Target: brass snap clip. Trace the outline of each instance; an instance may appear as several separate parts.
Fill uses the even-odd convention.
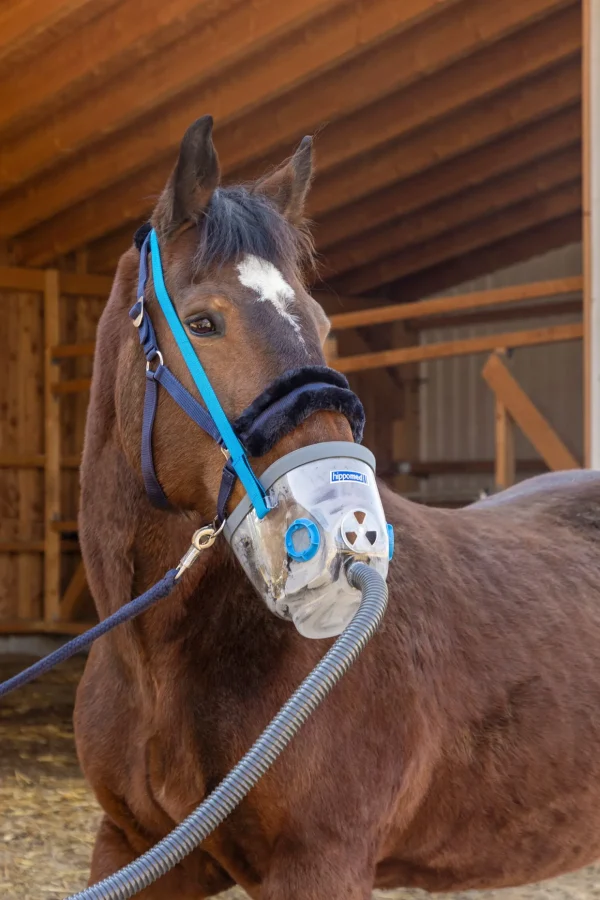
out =
[[[179,563],[175,580],[178,580],[183,573],[193,565],[202,552],[212,547],[224,527],[224,520],[217,529],[216,520],[210,525],[204,526],[196,531],[192,538],[191,544]]]

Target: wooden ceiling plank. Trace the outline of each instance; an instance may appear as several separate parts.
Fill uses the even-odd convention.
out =
[[[241,122],[236,134],[236,144],[229,149],[229,166],[234,168],[252,158],[260,160],[272,152],[288,146],[301,132],[299,122],[303,123],[304,130],[348,116],[354,106],[361,110],[370,109],[380,97],[391,119],[392,114],[388,108],[392,95],[413,97],[412,90],[404,94],[407,87],[417,82],[417,89],[433,75],[456,65],[471,55],[545,15],[555,12],[558,6],[536,0],[522,4],[484,4],[476,1],[471,3],[464,3],[429,24],[405,34],[400,41],[386,43],[373,55],[359,60],[352,66],[346,66],[314,85],[314,90],[294,94],[283,104],[273,104],[260,110],[255,121]],[[339,164],[339,160],[329,156],[328,142],[344,124],[344,120],[335,126],[324,130],[321,140],[321,170]],[[277,120],[277,145],[265,143],[263,135],[271,134],[270,122]],[[320,98],[315,118],[314,94]],[[355,119],[362,123],[364,113],[360,111]],[[351,142],[358,137],[351,125]],[[566,16],[577,15],[572,9]],[[354,145],[349,155],[356,155]],[[420,101],[417,93],[415,105]]]
[[[419,246],[411,246],[375,263],[350,272],[340,279],[332,281],[332,288],[351,295],[356,295],[435,265],[447,259],[459,256],[516,233],[576,211],[581,207],[581,180],[574,182],[517,204],[497,214],[473,221],[461,227],[439,235]]]
[[[512,265],[536,258],[556,249],[580,242],[582,229],[581,215],[578,211],[555,220],[541,224],[458,257],[446,260],[437,265],[399,280],[388,286],[387,291],[394,302],[408,302],[455,287]]]
[[[349,203],[346,191],[339,192],[339,183],[355,182],[351,197],[357,199],[370,193],[369,186],[356,178],[357,158],[348,160],[350,142],[361,163],[372,167],[373,162],[377,163],[378,147],[384,146],[384,154],[389,153],[390,141],[398,146],[400,140],[415,134],[435,121],[449,116],[456,110],[463,110],[465,115],[469,115],[470,105],[487,97],[491,103],[495,95],[515,82],[537,76],[551,65],[573,57],[579,51],[580,35],[578,28],[557,28],[553,19],[552,41],[548,31],[548,43],[538,43],[531,37],[521,49],[523,56],[513,57],[513,45],[519,40],[518,36],[487,51],[479,60],[476,68],[471,69],[470,61],[465,62],[460,77],[444,79],[444,73],[418,84],[413,91],[389,101],[386,108],[378,104],[363,115],[363,123],[354,122],[355,138],[351,141],[349,132],[340,122],[330,133],[330,138],[325,132],[319,144],[319,155],[321,170],[330,168],[332,160],[343,162],[330,174],[318,176],[308,211],[313,216],[319,216],[325,211]],[[455,84],[456,90],[444,93],[444,80],[448,86]],[[506,118],[510,119],[511,109],[504,109]],[[458,82],[464,78],[463,88],[459,90]],[[367,149],[375,152],[367,155]]]
[[[323,23],[301,40],[294,34],[288,46],[284,41],[270,53],[254,57],[233,76],[203,90],[203,104],[217,118],[216,138],[224,171],[234,169],[252,154],[260,156],[274,142],[283,141],[366,104],[403,85],[402,94],[393,101],[387,97],[326,130],[320,137],[319,164],[321,173],[389,137],[384,128],[380,139],[374,123],[386,122],[392,136],[407,132],[473,99],[474,92],[497,88],[498,76],[502,85],[539,69],[567,47],[571,53],[580,46],[580,8],[570,6],[544,22],[486,51],[478,50],[486,42],[500,39],[565,0],[520,0],[519,4],[488,5],[470,0],[465,7],[451,8],[441,21],[427,22],[327,76],[317,85],[319,104],[314,103],[315,87],[312,83],[273,109],[259,111],[236,125],[226,123],[289,89],[352,52],[365,50],[353,8],[340,10],[326,28]],[[152,118],[84,153],[58,171],[51,170],[29,186],[26,204],[21,190],[14,190],[0,204],[0,238],[14,236],[171,151],[176,152],[175,136],[182,134],[197,108],[196,94],[162,113],[160,130]],[[94,102],[86,113],[92,129],[98,113]],[[443,72],[415,83],[411,91],[405,86],[441,67]],[[534,40],[540,48],[535,54],[523,52]],[[372,33],[375,9],[373,3],[367,10]],[[283,5],[277,0],[278,7],[288,9],[293,22],[294,3]],[[408,14],[406,4],[397,5],[399,18]],[[453,62],[476,50],[466,64]],[[51,147],[46,135],[39,146]],[[307,0],[296,0],[303,11]],[[514,63],[514,58],[523,59],[523,66]],[[16,143],[17,158],[24,158]],[[422,6],[425,0],[412,0]],[[282,30],[274,27],[274,36]]]
[[[0,155],[0,187],[4,190],[29,179],[50,165],[72,154],[84,145],[106,139],[152,110],[171,101],[181,93],[194,87],[194,98],[188,97],[187,109],[193,108],[192,119],[197,115],[198,88],[230,67],[238,64],[246,55],[264,50],[274,41],[279,41],[293,29],[299,29],[314,18],[331,12],[343,0],[290,0],[284,4],[277,0],[263,0],[259,11],[254,3],[242,3],[143,60],[124,76],[113,79],[94,90],[89,103],[82,107],[79,102],[72,103],[49,122],[45,119],[11,142],[5,142]],[[352,7],[335,10],[332,17],[342,30],[352,19]],[[260,54],[262,66],[271,64],[271,54]],[[232,81],[230,75],[223,86],[226,97]],[[306,42],[299,35],[299,42],[306,57]],[[156,125],[153,120],[144,127]]]
[[[41,34],[49,30],[58,31],[65,21],[85,5],[93,6],[95,4],[89,0],[33,0],[18,0],[12,4],[6,3],[0,7],[0,63],[7,57],[20,52]]]
[[[348,4],[323,17],[334,0],[288,0],[269,0],[259,36],[236,8],[229,16],[241,18],[233,39],[228,28],[214,46],[213,57],[202,52],[202,71],[196,61],[202,49],[177,46],[171,73],[178,73],[186,59],[188,77],[202,80],[252,50],[252,58],[226,77],[202,85],[202,104],[217,120],[215,134],[224,171],[242,163],[249,146],[247,131],[265,147],[310,130],[348,109],[354,109],[459,57],[477,45],[485,15],[475,19],[462,38],[435,44],[436,54],[421,62],[413,47],[426,39],[428,23],[420,20],[446,5],[454,6],[458,1],[415,0],[391,6],[387,0],[372,0],[369,8]],[[63,166],[41,175],[27,189],[27,203],[23,203],[23,189],[13,189],[0,204],[0,237],[17,234],[145,166],[176,151],[179,137],[198,113],[198,87],[161,111],[161,128],[157,130],[154,117],[146,117],[137,127],[96,145]],[[169,83],[169,71],[150,58],[151,73],[140,81],[140,89],[130,90],[138,75],[115,88],[106,108],[102,95],[82,111],[78,104],[75,121],[79,127],[84,123],[89,138],[109,135],[112,129],[99,128],[108,115],[115,117],[125,101],[136,115],[145,110],[139,96],[147,96],[149,105],[157,105]],[[56,130],[61,124],[60,116],[51,141],[44,121],[34,133],[5,147],[0,154],[0,187],[22,181],[43,164],[72,148]],[[319,104],[315,104],[312,86],[296,93],[298,102],[288,101],[279,110],[286,113],[286,123],[278,122],[276,130],[270,113],[265,127],[251,124],[261,111],[249,115],[241,145],[234,120],[324,72],[324,85],[319,84]],[[503,32],[564,0],[522,0],[526,10],[518,15],[500,17]],[[406,30],[417,19],[420,23],[403,38],[390,40],[390,33]],[[367,54],[364,34],[366,26],[372,47],[386,38],[384,45]],[[297,28],[308,20],[310,10],[321,17],[298,33]],[[341,70],[331,67],[358,55],[358,60]],[[270,41],[270,53],[256,53]],[[293,31],[288,41],[281,40],[286,31]],[[245,3],[243,10],[247,15],[253,7]],[[437,37],[437,21],[430,33]]]
[[[578,101],[581,93],[580,58],[576,57],[568,60],[532,79],[461,109],[436,123],[391,143],[343,167],[315,185],[310,202],[310,214],[318,220],[322,214],[344,207],[388,186],[430,168],[441,161],[459,155],[469,149],[496,139],[524,124],[542,118]]]
[[[371,195],[350,206],[344,207],[320,219],[316,235],[319,252],[325,252],[327,261],[356,235],[368,232],[386,222],[424,207],[435,201],[463,190],[476,187],[487,180],[520,167],[534,160],[581,140],[581,107],[577,104],[543,120],[533,122],[489,144],[478,146],[458,157],[450,159]]]
[[[437,235],[508,207],[520,201],[581,178],[581,146],[577,143],[557,153],[543,157],[525,166],[450,197],[421,208],[416,212],[365,234],[332,250],[326,258],[325,278],[331,278],[330,272],[338,275],[413,245],[422,243]]]
[[[379,145],[424,126],[477,99],[502,89],[509,84],[531,76],[581,49],[581,8],[576,5],[487,47],[480,49],[467,59],[418,82],[413,89],[382,100],[348,117],[323,133],[320,143],[320,172],[337,167]],[[523,9],[522,5],[508,3],[503,8]],[[490,8],[500,9],[493,3]]]
[[[161,0],[144,0],[143,11],[136,0],[124,0],[76,31],[53,44],[33,65],[23,66],[0,91],[0,132],[5,137],[32,122],[39,116],[47,117],[62,104],[74,100],[92,85],[117,74],[141,61],[159,48],[188,33],[194,25],[228,9],[235,0],[171,0],[166,4]]]
[[[497,138],[504,132],[573,104],[579,99],[581,87],[580,60],[577,56],[545,72],[536,79],[515,85],[510,91],[499,93],[458,111],[454,116],[437,124],[432,130],[424,129],[344,168],[340,174],[329,174],[327,180],[315,186],[318,207],[324,208],[327,197],[336,208],[354,199],[415,174],[446,158],[460,154],[469,148]],[[57,255],[89,243],[128,221],[140,221],[149,211],[171,168],[172,160],[167,160],[159,167],[150,167],[135,178],[128,179],[22,235],[13,246],[16,262],[34,265],[45,264]]]
[[[413,212],[448,194],[455,194],[460,190],[479,185],[488,179],[516,168],[541,156],[568,145],[581,136],[581,111],[578,104],[543,120],[533,122],[494,142],[481,146],[408,178],[319,220],[315,232],[316,244],[319,252],[324,253],[326,265],[330,266],[330,255],[326,249],[333,244],[333,252],[341,252],[352,245],[345,242],[347,238],[364,233],[388,220]],[[132,244],[133,226],[129,224],[92,244],[90,248],[89,269],[95,272],[113,272],[121,255]],[[485,126],[485,113],[477,121]],[[514,104],[509,96],[507,105],[514,109]],[[518,116],[514,125],[522,124]],[[576,91],[576,78],[572,83]],[[449,126],[442,122],[440,128]]]
[[[387,291],[393,302],[409,302],[437,293],[515,264],[532,259],[553,250],[581,241],[582,219],[579,211],[546,223],[538,225],[470,252],[443,262],[402,279],[387,287]]]

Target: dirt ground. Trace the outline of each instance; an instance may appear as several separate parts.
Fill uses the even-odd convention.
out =
[[[99,817],[98,808],[79,771],[74,749],[71,719],[74,691],[82,669],[81,660],[74,660],[30,686],[0,701],[0,900],[60,900],[85,887],[93,838]],[[454,900],[591,900],[600,897],[600,870],[599,866],[540,885],[511,890],[451,895]],[[30,659],[0,657],[0,681],[24,667]],[[378,900],[425,900],[426,895],[416,891],[401,891],[374,894]],[[223,896],[229,900],[244,900],[245,894],[237,890]]]

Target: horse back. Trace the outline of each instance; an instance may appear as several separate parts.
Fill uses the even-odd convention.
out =
[[[572,470],[547,473],[528,479],[498,493],[469,505],[465,510],[492,511],[500,507],[506,512],[510,512],[511,508],[520,519],[527,515],[550,517],[579,528],[590,528],[596,530],[600,527],[600,471],[585,469]]]

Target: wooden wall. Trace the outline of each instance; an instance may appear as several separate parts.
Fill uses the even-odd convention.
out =
[[[60,630],[60,605],[79,563],[76,523],[78,503],[78,464],[83,442],[88,395],[86,391],[58,394],[57,385],[67,380],[90,378],[92,357],[56,359],[53,350],[57,346],[92,341],[110,283],[109,279],[66,273],[0,268],[0,314],[3,324],[5,354],[0,373],[0,623],[15,625],[33,623],[46,630]]]

